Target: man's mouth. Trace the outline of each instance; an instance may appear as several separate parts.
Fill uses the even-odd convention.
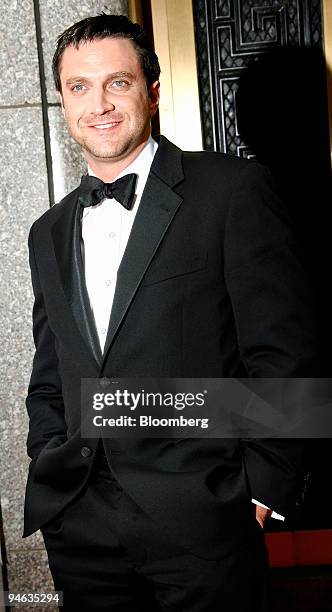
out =
[[[121,122],[111,122],[113,123],[109,123],[97,125],[91,126],[94,127],[97,129],[106,129],[111,128],[116,126]]]

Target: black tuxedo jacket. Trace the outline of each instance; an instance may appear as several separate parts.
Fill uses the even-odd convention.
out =
[[[209,152],[183,152],[162,136],[119,270],[104,355],[100,351],[95,328],[91,319],[80,254],[78,189],[42,215],[32,226],[29,236],[30,263],[34,293],[33,330],[36,349],[27,400],[30,423],[27,445],[30,462],[25,502],[25,522],[23,538],[31,534],[64,508],[82,490],[89,476],[98,440],[82,438],[80,431],[80,382],[82,377],[299,377],[312,375],[315,339],[312,322],[312,304],[305,273],[295,246],[286,211],[271,187],[269,172],[258,163]],[[234,550],[254,521],[251,496],[285,515],[298,496],[302,470],[302,446],[294,440],[262,439],[156,439],[131,441],[106,439],[104,445],[108,460],[121,485],[148,514],[190,551],[207,558],[215,558]]]

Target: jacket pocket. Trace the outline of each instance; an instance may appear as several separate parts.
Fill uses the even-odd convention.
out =
[[[146,274],[142,283],[142,286],[148,286],[162,282],[170,279],[174,279],[204,270],[207,266],[207,253],[197,256],[189,260],[180,260],[172,264],[169,262],[165,262],[162,266],[160,263],[157,265],[152,265]]]

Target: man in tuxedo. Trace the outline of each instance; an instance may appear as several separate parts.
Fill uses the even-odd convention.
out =
[[[303,450],[298,441],[275,439],[148,439],[84,438],[81,433],[81,378],[126,377],[165,378],[280,377],[312,375],[314,335],[311,319],[311,300],[305,274],[292,236],[287,213],[273,190],[269,172],[257,163],[214,153],[185,153],[162,136],[152,140],[150,124],[159,102],[159,63],[142,29],[123,16],[101,15],[76,23],[59,37],[53,64],[56,85],[71,136],[81,146],[88,165],[88,175],[82,178],[80,186],[40,217],[29,231],[29,254],[34,295],[33,330],[36,349],[27,400],[30,423],[27,447],[31,460],[26,492],[24,537],[41,528],[56,589],[64,592],[64,609],[94,610],[200,612],[267,610],[268,567],[263,528],[266,515],[282,519],[294,506],[301,486]]]

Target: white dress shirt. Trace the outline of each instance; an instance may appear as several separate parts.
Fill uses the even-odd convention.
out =
[[[82,218],[82,236],[84,247],[85,280],[91,308],[93,314],[102,352],[104,348],[115,290],[118,270],[126,247],[154,156],[158,148],[158,144],[150,136],[148,142],[137,158],[120,173],[114,180],[130,173],[134,173],[138,175],[133,206],[131,210],[127,210],[114,198],[102,200],[98,205],[84,208]],[[273,511],[271,518],[285,520],[282,516]],[[264,504],[252,499],[255,504],[267,508]],[[95,176],[90,167],[89,174]]]
[[[118,271],[129,237],[154,156],[159,145],[150,137],[146,145],[137,158],[118,175],[114,180],[130,173],[134,173],[138,175],[133,206],[129,211],[113,198],[105,199],[95,206],[84,208],[82,219],[82,237],[84,245],[85,279],[91,307],[95,322],[102,352],[104,348],[114,295]],[[89,175],[93,174],[89,168]]]

